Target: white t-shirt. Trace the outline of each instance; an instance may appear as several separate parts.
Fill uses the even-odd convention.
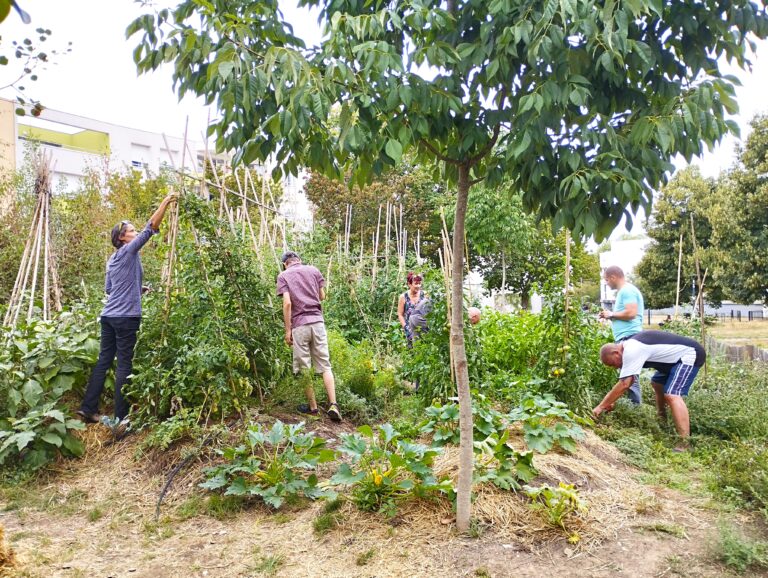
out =
[[[705,357],[703,348],[694,340],[662,331],[644,331],[623,342],[623,356],[619,379],[638,375],[643,367],[655,367],[662,370],[678,363],[686,365],[702,365]]]

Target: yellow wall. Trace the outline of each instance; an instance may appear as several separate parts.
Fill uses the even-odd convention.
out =
[[[20,137],[24,137],[31,140],[37,140],[46,143],[60,145],[65,148],[69,148],[81,151],[99,154],[109,154],[109,134],[91,130],[83,130],[74,134],[68,134],[52,130],[29,126],[20,123],[18,127]]]
[[[15,170],[16,158],[15,112],[15,107],[14,102],[0,99],[0,175],[9,173]]]

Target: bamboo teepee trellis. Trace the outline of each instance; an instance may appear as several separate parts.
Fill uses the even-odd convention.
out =
[[[61,311],[61,292],[55,254],[52,243],[51,216],[50,156],[40,152],[33,157],[33,165],[36,176],[34,188],[36,203],[29,232],[7,310],[2,324],[14,329],[22,312],[26,307],[26,319],[32,319],[34,312],[36,291],[41,290],[41,310],[43,319],[50,319],[52,307],[55,311]],[[38,280],[41,280],[42,288],[38,289]]]

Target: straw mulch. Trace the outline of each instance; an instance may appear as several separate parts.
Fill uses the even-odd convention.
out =
[[[534,464],[540,474],[528,485],[539,486],[546,484],[555,487],[561,482],[574,485],[588,508],[584,512],[571,514],[566,520],[565,529],[549,525],[540,513],[531,508],[531,500],[524,493],[502,490],[491,484],[475,484],[472,518],[486,531],[490,530],[501,539],[512,540],[529,549],[563,538],[572,538],[574,548],[589,548],[615,535],[623,528],[635,524],[638,517],[650,509],[661,510],[668,514],[686,507],[672,500],[668,503],[653,490],[635,480],[636,470],[624,463],[619,451],[588,431],[586,439],[579,443],[574,454],[558,451],[535,455]],[[184,447],[174,446],[163,452],[154,452],[137,461],[136,445],[143,434],[134,434],[130,443],[113,443],[109,431],[101,426],[90,426],[82,435],[87,450],[83,460],[73,465],[71,482],[93,499],[105,498],[119,487],[120,496],[145,512],[155,505],[167,473],[183,459]],[[452,506],[447,499],[417,500],[400,503],[396,520],[357,511],[350,503],[345,508],[345,529],[354,532],[373,532],[376,528],[385,531],[394,525],[408,528],[425,537],[443,538],[454,533]],[[200,456],[178,473],[165,500],[164,510],[199,491],[197,484],[202,478],[202,468],[210,464],[210,456]],[[449,446],[438,456],[433,465],[436,475],[458,479],[458,448]],[[513,431],[510,443],[518,449],[526,449],[520,431]],[[82,475],[90,471],[97,475]]]
[[[2,525],[0,525],[0,576],[9,576],[12,568],[16,567],[16,558],[15,553],[12,548],[5,543],[4,529]]]
[[[531,500],[525,493],[502,490],[491,484],[475,484],[472,511],[474,522],[485,532],[491,531],[498,539],[514,541],[530,551],[559,539],[571,538],[573,549],[589,549],[618,534],[622,528],[635,525],[639,516],[664,510],[665,516],[678,517],[689,513],[684,505],[672,500],[667,503],[651,489],[635,480],[636,471],[623,463],[620,452],[589,431],[585,440],[578,445],[578,450],[573,454],[554,451],[534,457],[534,464],[540,474],[528,485],[536,487],[546,484],[555,487],[561,482],[574,485],[587,507],[586,512],[572,514],[565,520],[565,528],[549,525],[540,512],[531,509]],[[444,538],[454,532],[454,514],[448,500],[423,500],[402,503],[395,524],[407,527],[422,538]],[[367,533],[387,523],[380,518],[355,511],[351,506],[346,510],[345,529],[353,533]],[[456,481],[458,474],[459,450],[455,447],[446,447],[433,465],[437,475],[450,477]],[[519,449],[525,449],[520,437],[511,441]]]

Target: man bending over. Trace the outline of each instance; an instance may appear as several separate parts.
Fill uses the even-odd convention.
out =
[[[687,394],[700,368],[705,362],[706,354],[703,348],[696,340],[662,331],[651,330],[638,333],[623,342],[603,345],[600,352],[601,361],[606,365],[620,369],[619,380],[598,405],[593,410],[594,417],[598,417],[601,413],[612,410],[615,403],[633,383],[643,367],[655,368],[656,372],[650,381],[655,393],[658,416],[662,421],[666,421],[666,405],[670,408],[675,427],[684,443],[675,450],[682,451],[687,447],[687,439],[690,435],[690,423],[688,410],[683,398]]]

